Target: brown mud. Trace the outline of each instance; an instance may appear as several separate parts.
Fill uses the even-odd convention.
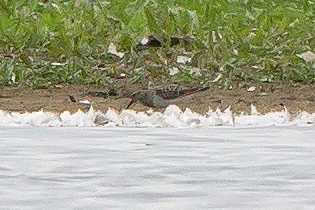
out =
[[[237,114],[242,112],[246,113],[250,113],[250,105],[252,104],[263,114],[268,112],[284,110],[280,105],[282,103],[286,105],[290,113],[297,113],[304,111],[311,113],[315,113],[315,86],[305,85],[299,85],[294,87],[290,85],[260,84],[252,84],[246,86],[237,85],[230,90],[221,90],[217,85],[213,84],[208,90],[183,97],[168,102],[176,105],[182,109],[189,108],[198,113],[203,114],[208,111],[209,107],[214,110],[217,108],[223,110],[231,106],[232,111]],[[105,112],[109,107],[119,111],[126,109],[131,99],[121,96],[126,90],[120,90],[119,96],[110,96],[106,99],[101,97],[94,97],[88,94],[89,91],[108,91],[108,89],[93,86],[79,85],[61,85],[51,87],[44,89],[36,89],[13,87],[0,87],[0,110],[11,112],[20,112],[20,113],[37,111],[41,110],[59,113],[65,111],[75,112],[79,109],[86,112],[90,106],[71,101],[69,95],[73,96],[77,101],[82,100],[89,100],[93,105],[93,109]],[[150,109],[157,111],[162,111],[164,110],[142,106],[140,103],[135,103],[129,108],[138,111],[142,111]],[[135,91],[139,91],[139,87],[135,85],[127,88],[129,92]],[[250,92],[247,90],[250,85],[253,85],[257,87],[255,91]]]

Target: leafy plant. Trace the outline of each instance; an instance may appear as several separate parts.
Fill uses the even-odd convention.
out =
[[[0,5],[0,81],[2,85],[24,84],[30,86],[47,85],[66,82],[88,84],[109,85],[107,79],[103,79],[107,72],[93,71],[94,67],[102,63],[118,66],[122,64],[129,67],[130,81],[139,82],[144,75],[151,75],[160,80],[175,81],[185,83],[193,83],[202,80],[214,79],[220,72],[224,77],[219,81],[222,88],[227,88],[236,79],[286,83],[293,82],[314,83],[314,70],[312,65],[295,56],[306,51],[315,51],[315,41],[314,37],[315,5],[312,0],[305,1],[291,0],[285,2],[281,0],[265,1],[243,0],[192,0],[188,1],[170,0],[114,0],[110,1],[96,0],[79,0],[75,1],[65,0],[46,1],[36,0],[25,1],[13,0],[1,0]],[[173,67],[184,69],[188,65],[181,65],[176,62],[177,56],[187,55],[192,59],[189,67],[199,68],[203,73],[201,77],[182,71],[172,77],[168,72]],[[161,48],[150,47],[142,51],[137,50],[140,41],[151,34],[163,43]],[[111,42],[117,46],[117,50],[124,52],[125,56],[121,59],[108,55],[107,48]],[[183,39],[175,45],[170,39],[175,36]],[[50,64],[53,63],[61,63],[59,67]],[[141,74],[137,73],[136,69],[142,69]],[[15,75],[15,82],[12,81],[12,75]],[[119,68],[118,71],[125,71]]]

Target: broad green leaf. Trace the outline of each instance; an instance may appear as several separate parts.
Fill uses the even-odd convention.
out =
[[[158,34],[162,32],[161,28],[153,16],[153,15],[150,10],[151,9],[145,8],[144,9],[146,18],[147,18],[149,29],[153,32]]]

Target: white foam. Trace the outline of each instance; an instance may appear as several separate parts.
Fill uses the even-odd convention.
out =
[[[251,104],[251,114],[246,114],[236,115],[231,111],[230,107],[222,112],[219,109],[213,110],[209,108],[208,112],[204,115],[196,113],[187,108],[184,112],[180,108],[174,105],[170,105],[163,113],[150,110],[143,112],[137,112],[133,110],[124,110],[120,113],[113,109],[109,109],[105,112],[95,111],[92,106],[86,114],[80,110],[73,114],[67,111],[59,114],[55,113],[41,111],[19,114],[21,113],[0,111],[0,126],[44,126],[48,127],[73,126],[80,126],[84,127],[99,126],[95,121],[96,116],[101,117],[107,121],[100,126],[108,127],[174,127],[178,128],[195,127],[224,126],[266,126],[277,125],[281,126],[285,125],[289,126],[296,125],[305,125],[312,126],[315,122],[315,113],[311,114],[306,112],[302,112],[293,117],[285,106],[283,110],[279,112],[272,112],[265,114],[260,114],[256,107]]]

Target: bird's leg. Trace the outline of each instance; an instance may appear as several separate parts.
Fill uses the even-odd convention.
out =
[[[127,109],[134,103],[134,99],[133,98],[129,98],[131,99],[129,104],[126,109]]]

